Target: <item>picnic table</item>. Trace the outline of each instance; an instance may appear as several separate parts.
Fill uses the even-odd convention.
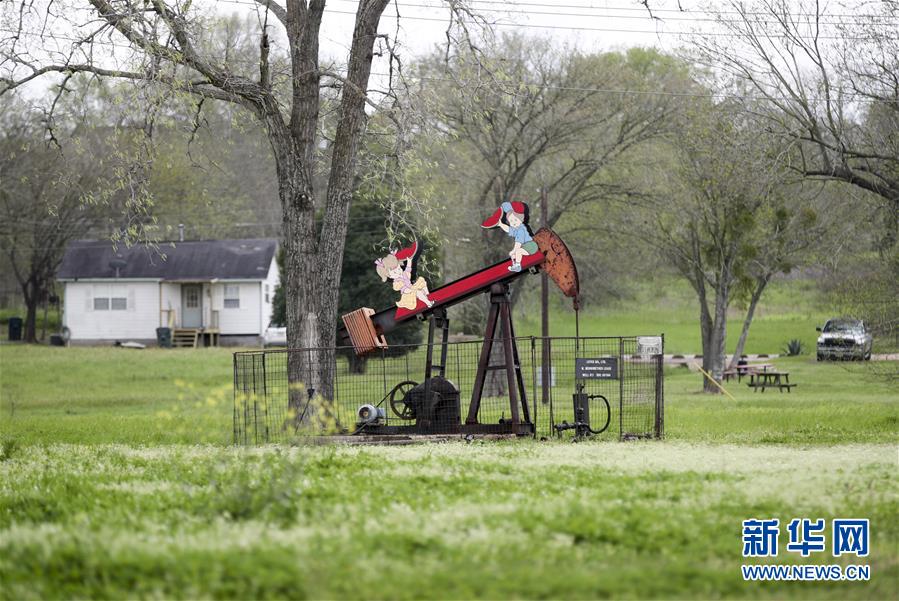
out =
[[[785,388],[789,393],[792,387],[797,385],[789,383],[789,372],[775,371],[770,371],[766,370],[747,374],[751,377],[748,386],[757,391],[760,389],[763,393],[767,387],[777,387],[781,393]]]
[[[724,370],[723,375],[724,380],[728,381],[735,376],[738,378],[738,382],[742,382],[742,377],[760,372],[766,372],[775,366],[770,363],[745,363],[743,364],[739,364],[732,368]]]

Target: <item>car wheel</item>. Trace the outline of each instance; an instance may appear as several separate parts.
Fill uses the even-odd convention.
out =
[[[817,361],[822,362],[820,361],[824,361],[824,355],[821,353],[817,353]]]

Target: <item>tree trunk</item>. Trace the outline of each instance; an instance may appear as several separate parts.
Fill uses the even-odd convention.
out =
[[[320,371],[319,390],[325,399],[332,400],[336,361],[334,351],[338,308],[340,277],[349,218],[349,211],[355,184],[358,151],[367,119],[365,105],[378,24],[389,0],[370,0],[357,11],[345,82],[341,94],[340,117],[335,133],[329,177],[325,212],[318,245],[319,257],[316,308],[318,323],[318,345],[321,350],[316,360]]]
[[[37,308],[40,296],[33,273],[30,278],[24,282],[20,281],[26,306],[26,314],[24,322],[23,341],[27,343],[36,343],[36,322]]]
[[[355,354],[356,353],[351,351],[345,354],[348,362],[349,372],[353,374],[364,374],[366,371],[368,357],[360,357]]]
[[[731,360],[729,367],[734,368],[738,363],[743,353],[748,336],[748,334],[754,315],[759,300],[770,279],[770,275],[766,275],[757,279],[755,288],[752,293],[748,307],[746,316],[743,323],[740,335]]]
[[[712,350],[715,345],[715,324],[708,311],[703,311],[700,319],[702,338],[702,368],[705,373],[702,374],[703,384],[703,391],[710,393],[719,393],[718,388],[711,382],[706,374],[713,374],[714,364],[713,356],[714,354]]]
[[[310,18],[302,34],[316,43],[310,45],[298,44],[293,47],[295,76],[294,113],[289,137],[270,124],[270,136],[275,152],[284,220],[288,346],[297,349],[288,356],[289,402],[297,426],[314,420],[333,398],[336,358],[334,349],[341,269],[359,147],[366,119],[364,108],[378,22],[389,0],[372,0],[359,5],[346,75],[341,92],[340,114],[333,145],[325,209],[320,233],[315,228],[312,176],[315,151],[315,129],[318,119],[318,54],[317,37],[323,3],[310,6]],[[320,403],[311,402],[316,397],[322,399]],[[326,423],[322,418],[317,425]]]
[[[686,275],[697,293],[700,309],[700,321],[702,356],[702,367],[705,372],[711,374],[714,367],[713,353],[712,349],[716,346],[715,337],[716,325],[708,306],[708,297],[704,275],[700,267],[699,248],[694,239],[693,251],[694,255],[694,266]],[[703,373],[703,388],[704,392],[718,393],[719,389]]]
[[[729,284],[719,284],[716,292],[714,318],[710,320],[708,331],[703,341],[703,369],[711,376],[711,380],[704,375],[703,392],[719,394],[721,391],[718,385],[723,379],[723,373],[725,366],[727,323],[727,310],[729,303]],[[726,280],[726,274],[722,274],[722,280]]]
[[[314,395],[324,390],[315,350],[320,346],[319,328],[322,323],[317,291],[320,271],[324,266],[319,265],[316,244],[312,182],[305,177],[305,170],[297,168],[298,158],[288,154],[277,162],[279,188],[284,215],[285,270],[283,274],[286,296],[288,348],[294,349],[288,355],[289,406],[297,425],[313,417],[316,412],[309,401]]]
[[[26,300],[26,316],[24,326],[23,338],[26,343],[37,343],[36,332],[37,296],[36,294]]]
[[[703,368],[711,377],[703,375],[703,392],[719,394],[721,389],[715,383],[720,384],[723,378],[725,355],[726,325],[726,319],[719,319],[716,311],[716,317],[711,326],[707,341],[703,348]]]

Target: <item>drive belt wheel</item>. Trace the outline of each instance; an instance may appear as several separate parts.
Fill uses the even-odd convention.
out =
[[[405,402],[406,395],[419,384],[414,381],[403,381],[395,386],[389,393],[389,402],[392,412],[401,419],[406,420],[410,420],[415,419],[414,408],[413,406]]]

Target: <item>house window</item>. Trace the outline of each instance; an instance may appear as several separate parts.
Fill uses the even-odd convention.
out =
[[[103,310],[109,310],[109,298],[103,297],[95,297],[93,300],[93,306],[94,310],[98,311]]]
[[[270,302],[269,289],[269,285],[265,283],[264,287],[264,291],[265,303],[269,303]]]
[[[127,299],[122,297],[114,297],[110,299],[110,308],[113,310],[127,310]]]
[[[224,308],[240,308],[239,295],[239,285],[224,285]]]

